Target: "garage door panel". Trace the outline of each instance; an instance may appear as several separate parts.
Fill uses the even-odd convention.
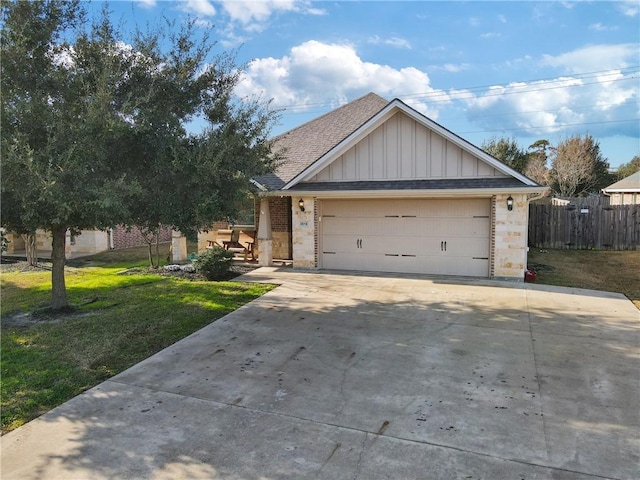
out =
[[[375,236],[394,235],[400,227],[399,219],[383,217],[381,218],[375,218],[359,216],[343,217],[323,217],[321,221],[323,230],[326,235],[336,234],[351,235],[368,235]]]
[[[438,199],[434,200],[418,199],[389,200],[330,200],[321,202],[321,240],[321,267],[331,269],[337,269],[475,276],[487,277],[489,273],[490,228],[490,199]]]

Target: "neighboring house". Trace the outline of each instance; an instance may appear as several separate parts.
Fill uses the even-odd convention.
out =
[[[137,227],[129,230],[122,226],[118,226],[105,231],[99,230],[82,230],[79,235],[73,235],[67,230],[66,247],[65,256],[71,258],[76,256],[89,255],[112,249],[119,249],[143,245],[147,245],[143,235]],[[52,247],[52,241],[50,232],[38,229],[36,233],[36,248],[39,255],[47,257],[51,255]],[[9,241],[7,255],[24,255],[25,247],[24,241],[20,235],[10,232],[6,235]],[[160,232],[160,242],[171,241],[171,228],[162,228]]]
[[[640,171],[639,171],[603,189],[602,192],[610,197],[610,205],[633,205],[640,204]]]

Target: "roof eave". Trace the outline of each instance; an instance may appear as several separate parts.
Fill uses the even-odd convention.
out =
[[[517,194],[542,193],[546,191],[546,187],[522,186],[524,187],[481,188],[439,189],[420,189],[410,190],[404,189],[396,190],[392,189],[388,190],[335,190],[331,191],[321,190],[316,191],[288,189],[268,192],[266,195],[273,196],[310,196],[322,198],[375,197],[440,197],[463,196],[469,197],[474,196],[489,197],[498,194]]]

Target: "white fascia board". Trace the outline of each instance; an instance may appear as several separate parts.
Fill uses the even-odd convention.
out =
[[[517,188],[480,188],[458,189],[418,190],[358,190],[342,191],[338,190],[330,191],[299,191],[293,190],[268,192],[268,196],[292,196],[326,198],[399,198],[418,197],[422,198],[433,197],[455,197],[459,196],[472,197],[489,197],[499,194],[519,194],[542,193],[546,191],[546,187],[521,187]]]
[[[320,158],[306,169],[295,177],[281,189],[286,191],[298,183],[311,178],[334,160],[347,151],[397,112],[401,111],[420,124],[437,133],[458,147],[479,158],[502,173],[517,179],[529,186],[534,187],[538,186],[536,182],[502,163],[492,156],[411,108],[398,99],[394,99],[383,109],[355,131],[339,144]]]
[[[616,188],[612,189],[606,188],[601,191],[607,194],[614,193],[640,193],[640,188],[622,188],[618,189]]]
[[[262,192],[267,192],[268,190],[265,186],[261,184],[257,181],[255,179],[251,178],[249,181],[257,188]]]
[[[394,102],[390,102],[389,104],[356,130],[339,144],[321,157],[285,185],[281,190],[287,190],[298,183],[311,178],[334,160],[343,154],[383,123],[395,113],[394,108]]]

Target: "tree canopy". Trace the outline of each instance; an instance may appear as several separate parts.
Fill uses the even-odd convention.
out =
[[[521,173],[524,173],[527,166],[527,154],[518,144],[515,138],[498,138],[494,137],[488,141],[483,142],[481,147],[483,150],[499,160],[506,165]]]
[[[554,193],[562,197],[572,197],[584,195],[590,192],[597,192],[612,180],[608,173],[609,164],[600,151],[599,143],[590,135],[574,135],[560,142],[555,148],[550,173],[550,184]]]
[[[238,99],[233,92],[242,72],[231,53],[214,53],[215,42],[206,37],[197,41],[192,23],[178,27],[170,23],[160,31],[134,32],[128,40],[110,24],[106,10],[98,21],[88,25],[80,0],[44,0],[29,2],[19,1],[2,3],[2,126],[1,149],[3,168],[0,195],[3,208],[2,227],[21,233],[41,228],[53,233],[52,307],[57,309],[67,307],[64,283],[64,246],[66,230],[105,228],[119,224],[151,227],[163,224],[189,233],[236,213],[240,199],[249,192],[250,177],[270,171],[276,158],[267,139],[277,114],[258,99]],[[191,135],[186,128],[195,118],[205,125],[201,133]]]
[[[592,136],[588,135],[574,135],[560,141],[555,146],[545,139],[538,140],[529,146],[526,151],[519,146],[515,138],[493,138],[482,145],[482,149],[512,168],[524,174],[541,185],[548,186],[553,194],[562,197],[575,197],[598,192],[616,178],[608,172],[609,163],[602,155],[599,144]],[[638,168],[633,159],[629,164],[621,167],[623,174],[627,172],[632,173],[634,168]]]
[[[639,171],[640,171],[640,155],[636,155],[628,162],[624,164],[620,165],[616,172],[616,180],[621,180]]]

